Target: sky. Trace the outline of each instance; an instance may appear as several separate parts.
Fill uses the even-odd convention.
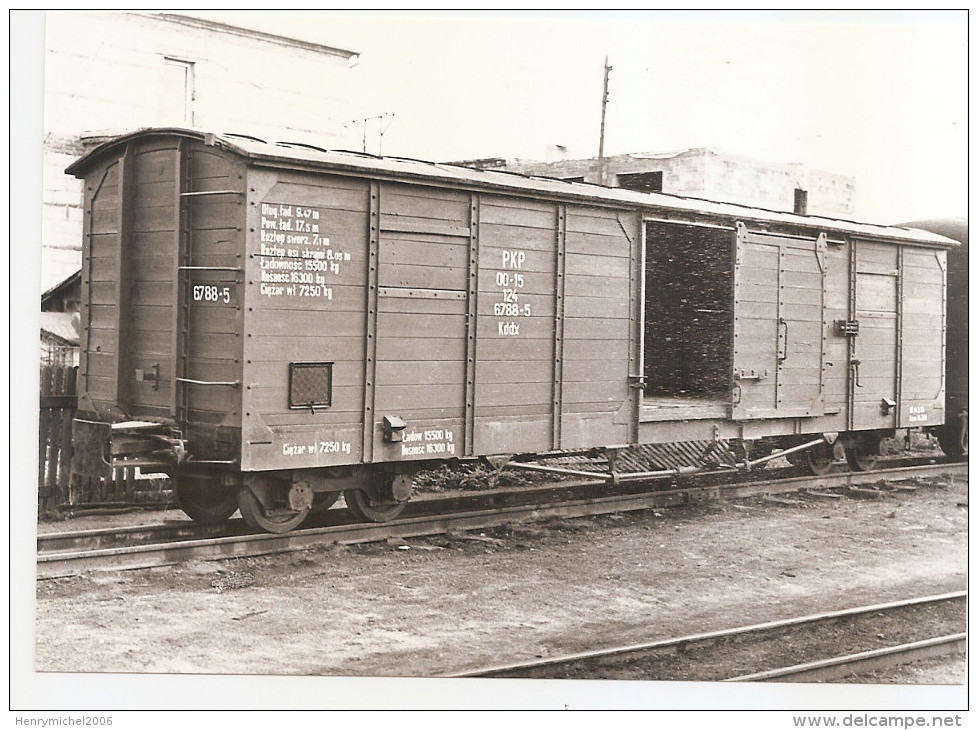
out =
[[[367,124],[367,151],[442,161],[488,157],[540,159],[562,144],[572,157],[594,157],[598,151],[604,61],[610,64],[605,153],[672,152],[707,146],[731,155],[782,163],[794,162],[856,178],[856,217],[865,221],[891,223],[933,217],[967,216],[967,14],[963,11],[837,11],[771,12],[667,11],[327,12],[193,14],[357,51],[355,119],[388,115]],[[350,120],[350,146],[361,148],[363,123]]]

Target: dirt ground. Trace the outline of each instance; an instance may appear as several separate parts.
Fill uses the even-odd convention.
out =
[[[828,610],[964,589],[967,575],[967,484],[961,479],[942,478],[915,483],[913,491],[890,491],[875,499],[785,496],[504,527],[498,530],[348,547],[332,546],[279,556],[181,564],[173,568],[91,574],[37,583],[35,665],[38,672],[98,672],[429,677],[522,660],[627,643],[638,643]],[[112,520],[158,521],[162,516],[150,513]]]

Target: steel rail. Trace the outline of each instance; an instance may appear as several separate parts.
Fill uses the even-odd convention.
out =
[[[188,520],[176,520],[153,524],[134,525],[73,531],[39,533],[36,540],[38,553],[69,552],[130,544],[141,541],[166,541],[182,539],[198,539],[227,536],[229,532],[238,533],[249,531],[240,518],[234,518],[221,525],[204,525]]]
[[[968,598],[966,590],[904,600],[863,606],[708,632],[651,642],[596,650],[549,658],[476,669],[463,672],[439,675],[444,678],[483,678],[513,675],[528,678],[544,678],[551,675],[555,668],[589,661],[634,655],[665,655],[688,651],[694,645],[707,645],[734,637],[743,638],[788,628],[815,625],[822,623],[925,604],[944,603]],[[796,671],[798,677],[803,677],[802,671],[811,670],[813,677],[821,664],[828,668],[831,662],[842,660],[835,659],[742,676],[723,681],[760,681],[779,677],[779,671],[788,677],[791,671]],[[875,658],[868,655],[895,654],[900,647],[896,647],[851,655],[850,660],[865,655],[867,662]],[[926,649],[925,644],[934,644],[935,639],[903,646]]]
[[[219,537],[254,532],[239,519],[232,519],[221,525],[212,526],[202,525],[187,519],[154,524],[133,525],[82,530],[41,533],[37,535],[37,552],[73,551],[131,544],[136,540],[161,542],[177,539],[200,539],[208,537]],[[487,491],[470,491],[445,495],[439,494],[421,494],[409,504],[408,510],[444,511],[446,505],[456,505],[461,501],[476,504],[481,500],[490,499],[496,503],[505,500],[519,500],[532,499],[534,495],[557,491],[573,493],[590,489],[601,489],[607,486],[594,480],[539,484],[535,486],[504,488]],[[765,483],[781,482],[790,477],[764,480]],[[880,470],[873,473],[880,475],[893,473],[894,467],[888,471]],[[698,486],[692,483],[687,490]],[[407,514],[404,519],[417,515]],[[905,470],[913,466],[899,467]],[[714,477],[722,475],[715,472]]]
[[[165,566],[189,560],[210,560],[261,555],[295,550],[332,543],[349,544],[378,541],[393,537],[407,538],[438,534],[451,530],[483,529],[515,522],[527,522],[556,517],[571,518],[638,510],[723,498],[727,499],[798,491],[802,489],[830,489],[876,482],[887,479],[895,481],[944,475],[967,475],[967,463],[934,465],[867,472],[854,472],[724,485],[712,485],[548,503],[414,517],[380,524],[357,524],[308,529],[282,534],[265,533],[190,540],[161,544],[76,551],[44,552],[37,555],[37,578],[50,578],[76,574],[87,571],[132,569]]]
[[[844,678],[858,673],[883,669],[924,659],[939,657],[965,651],[967,644],[967,633],[958,633],[950,635],[837,657],[723,680],[728,682],[782,681],[793,682],[825,682]]]

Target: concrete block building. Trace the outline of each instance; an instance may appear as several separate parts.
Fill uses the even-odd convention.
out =
[[[348,123],[351,119],[356,52],[184,15],[119,12],[50,12],[45,17],[43,196],[41,291],[47,290],[80,268],[82,225],[80,180],[64,175],[65,167],[107,136],[150,126],[196,127],[210,131],[242,133],[270,141],[286,141],[343,147]]]
[[[676,153],[636,153],[604,157],[602,173],[598,158],[547,161],[495,158],[464,161],[460,164],[486,169],[496,169],[573,181],[600,184],[649,192],[661,192],[683,196],[752,206],[779,211],[796,211],[848,220],[854,216],[855,178],[812,169],[800,164],[779,164],[728,155],[708,148],[696,148]]]

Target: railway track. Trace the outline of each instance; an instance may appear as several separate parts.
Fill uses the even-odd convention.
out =
[[[918,466],[863,472],[840,472],[825,475],[722,483],[714,479],[685,487],[609,494],[606,486],[598,497],[593,484],[578,483],[438,499],[424,499],[410,505],[412,512],[398,520],[381,524],[346,523],[344,510],[330,510],[327,525],[283,534],[251,533],[236,519],[223,528],[206,528],[183,522],[118,530],[98,530],[38,536],[37,577],[41,579],[73,575],[88,571],[132,569],[165,566],[189,560],[210,560],[284,552],[333,543],[350,544],[438,534],[454,530],[486,529],[508,523],[532,521],[555,517],[570,518],[710,501],[807,490],[813,492],[837,489],[854,488],[883,481],[897,482],[942,475],[967,476],[967,463]]]
[[[622,679],[751,682],[763,681],[820,682],[839,680],[857,673],[965,651],[966,591],[962,591],[842,610],[628,646],[617,647],[442,675],[448,677]],[[931,628],[940,635],[906,641],[900,637],[915,637]],[[743,672],[743,668],[773,663],[776,668]],[[839,645],[859,648],[841,655],[833,654]],[[786,667],[778,663],[792,657],[798,658]],[[961,629],[942,634],[949,626]]]

